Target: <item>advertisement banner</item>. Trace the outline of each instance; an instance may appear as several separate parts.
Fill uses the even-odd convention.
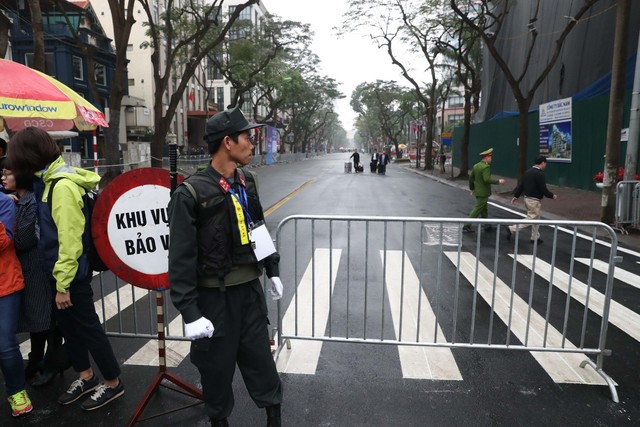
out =
[[[566,98],[539,105],[539,135],[540,155],[546,156],[548,161],[565,162],[571,162],[572,158],[572,135],[571,130],[572,108],[572,98]]]
[[[277,153],[278,137],[278,133],[277,128],[270,126],[266,126],[266,144],[265,148],[266,152],[266,164],[268,165],[272,164],[274,160],[273,157],[274,153]]]

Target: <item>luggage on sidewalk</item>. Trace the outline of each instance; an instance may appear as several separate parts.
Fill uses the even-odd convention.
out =
[[[356,173],[360,172],[361,174],[363,171],[363,166],[359,164],[360,165],[356,165],[355,170]]]
[[[351,173],[352,167],[352,166],[351,162],[345,162],[344,167],[344,173]]]

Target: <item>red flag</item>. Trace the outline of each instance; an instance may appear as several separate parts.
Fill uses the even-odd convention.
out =
[[[189,94],[189,97],[188,97],[191,102],[195,102],[194,101],[195,98],[194,93],[192,89]]]

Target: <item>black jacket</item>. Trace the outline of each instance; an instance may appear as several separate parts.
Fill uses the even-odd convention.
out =
[[[525,197],[542,200],[543,197],[553,198],[554,194],[547,189],[544,173],[542,170],[535,166],[527,170],[519,184],[516,188],[513,193],[516,198],[520,197],[524,193]]]

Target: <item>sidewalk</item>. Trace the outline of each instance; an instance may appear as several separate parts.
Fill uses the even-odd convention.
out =
[[[601,194],[598,192],[558,186],[549,184],[548,189],[558,196],[556,200],[544,199],[542,207],[542,219],[555,220],[600,221]],[[512,191],[517,184],[516,179],[494,175],[493,178],[504,178],[506,182],[504,185],[492,185],[493,194],[489,199],[524,213],[524,204],[519,200],[515,205],[511,205]],[[451,166],[447,165],[445,173],[440,172],[440,166],[436,165],[433,171],[425,171],[421,169],[416,169],[413,163],[410,168],[415,172],[448,185],[468,190],[468,179],[451,179]],[[640,232],[631,230],[629,235],[617,232],[618,242],[624,246],[640,252]],[[458,175],[458,169],[454,167],[454,176]]]

